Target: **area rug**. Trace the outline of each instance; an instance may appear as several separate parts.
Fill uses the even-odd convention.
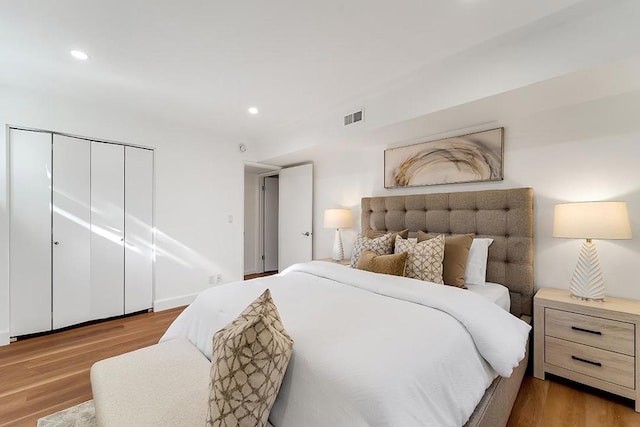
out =
[[[96,427],[97,425],[94,405],[92,400],[88,401],[64,410],[55,413],[39,419],[37,423],[37,427]]]

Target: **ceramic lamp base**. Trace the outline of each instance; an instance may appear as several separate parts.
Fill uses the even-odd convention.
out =
[[[605,289],[604,280],[600,269],[598,256],[595,244],[590,240],[586,240],[581,249],[576,267],[571,280],[570,292],[573,297],[584,300],[604,301],[605,293]]]
[[[344,251],[341,236],[340,229],[336,229],[332,254],[332,259],[336,261],[342,261],[344,258]]]

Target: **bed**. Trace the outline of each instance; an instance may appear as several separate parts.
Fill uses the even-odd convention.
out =
[[[505,290],[491,291],[493,298],[509,305],[509,313],[480,292],[377,274],[319,261],[292,266],[277,276],[224,285],[204,291],[172,324],[160,341],[186,336],[206,357],[211,357],[213,334],[228,323],[266,288],[270,289],[285,326],[295,341],[294,352],[269,419],[274,427],[304,426],[404,426],[437,425],[498,426],[506,424],[527,364],[528,338],[533,292],[533,197],[531,188],[472,192],[362,198],[362,228],[382,231],[408,229],[413,237],[418,230],[446,234],[469,234],[493,238],[487,265],[487,281],[507,288],[509,298],[505,299]]]

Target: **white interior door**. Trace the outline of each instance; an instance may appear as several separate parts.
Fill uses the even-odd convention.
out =
[[[279,252],[278,263],[280,271],[295,263],[312,261],[312,220],[313,198],[313,164],[306,164],[294,167],[282,169],[279,174]]]
[[[124,146],[97,142],[91,142],[91,315],[93,319],[107,318],[124,314]]]
[[[279,197],[279,178],[275,176],[264,177],[264,199],[263,248],[262,253],[264,257],[263,267],[263,271],[274,271],[278,270],[278,225]]]
[[[125,314],[152,308],[153,286],[153,258],[154,254],[153,231],[153,151],[131,147],[125,147],[125,154]]]
[[[26,131],[11,129],[9,137],[10,145],[10,309],[10,336],[17,336],[51,330],[51,170],[51,147],[52,135],[48,133]]]
[[[53,315],[53,328],[57,329],[91,320],[91,297],[90,252],[91,248],[90,237],[90,169],[91,161],[90,150],[91,146],[89,141],[54,134],[53,141]]]

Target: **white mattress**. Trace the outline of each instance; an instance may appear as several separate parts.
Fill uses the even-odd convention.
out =
[[[500,284],[489,282],[482,285],[466,284],[469,291],[484,296],[508,312],[510,311],[510,297],[508,288]]]

